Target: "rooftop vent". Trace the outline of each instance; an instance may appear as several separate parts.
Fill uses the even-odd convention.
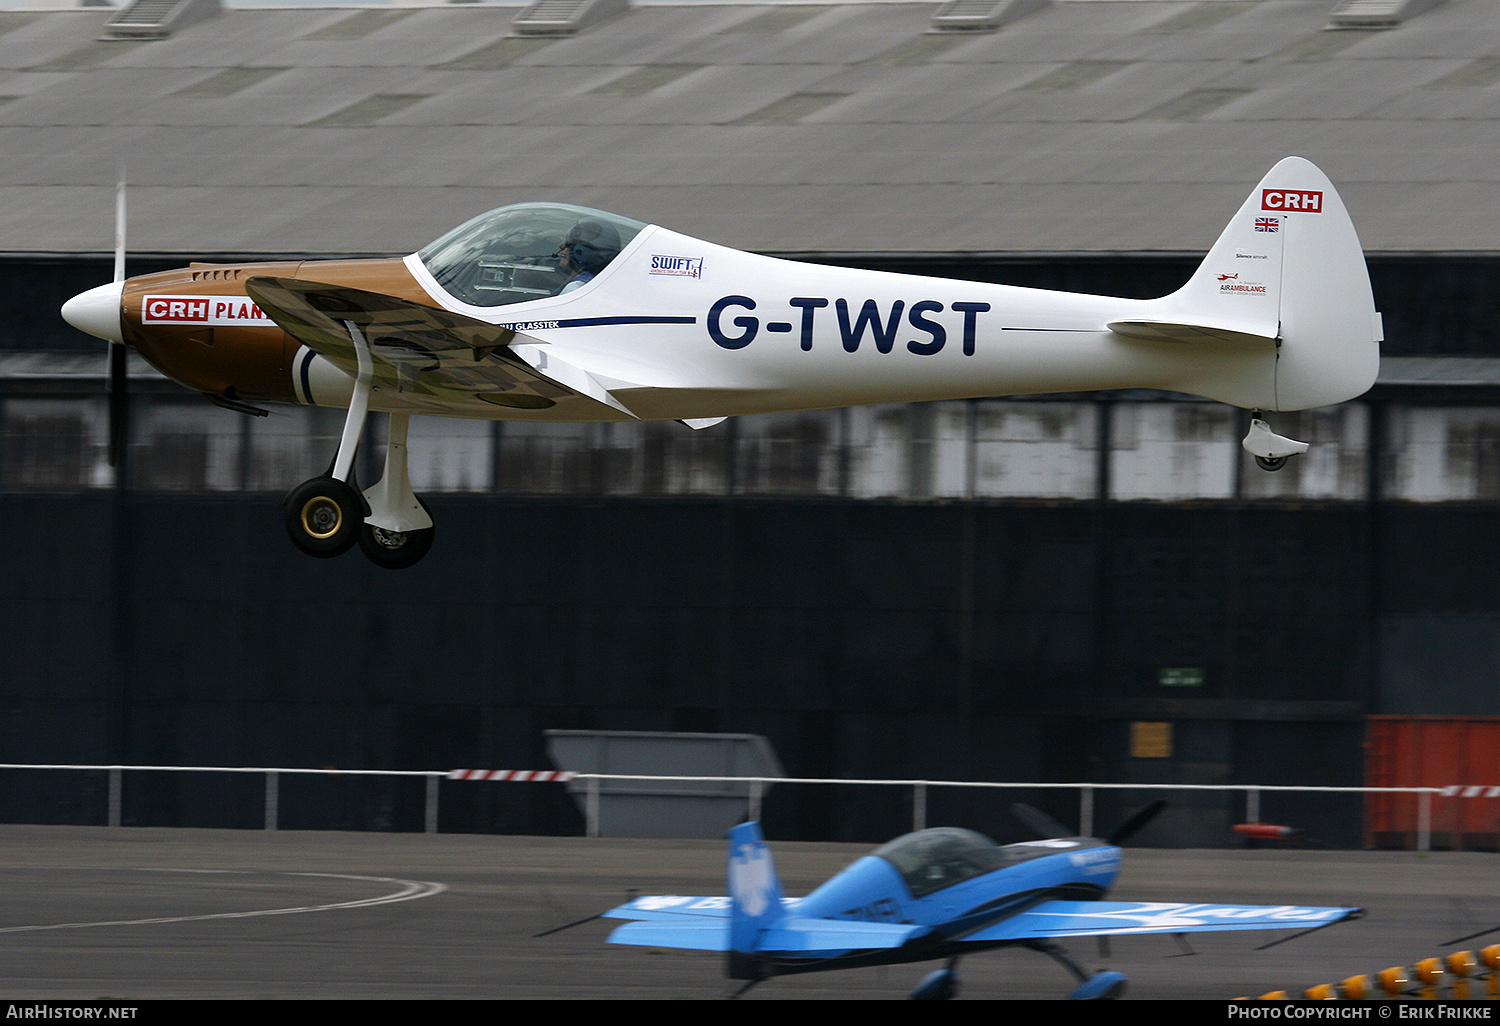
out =
[[[930,20],[930,31],[948,31],[991,32],[1008,23],[1048,6],[1051,0],[948,0],[939,7]]]
[[[105,38],[162,38],[197,23],[217,17],[222,11],[220,0],[134,0],[106,22]]]
[[[1361,29],[1393,27],[1443,2],[1443,0],[1341,0],[1331,15],[1327,29]]]
[[[511,21],[511,28],[519,35],[572,35],[591,25],[623,13],[629,9],[629,0],[534,0]]]

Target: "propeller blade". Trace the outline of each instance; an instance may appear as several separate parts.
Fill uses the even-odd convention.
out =
[[[123,457],[128,431],[128,405],[127,350],[123,344],[111,343],[110,349],[108,381],[109,423],[109,465],[118,468]]]
[[[1157,816],[1169,803],[1165,800],[1158,800],[1142,809],[1118,827],[1108,838],[1108,842],[1113,845],[1123,845],[1125,841]]]
[[[125,264],[126,224],[126,184],[123,167],[122,168],[116,191],[114,269],[113,281],[118,283],[125,280],[124,268]]]
[[[127,350],[123,343],[111,342],[108,372],[109,430],[109,465],[118,468],[124,455],[128,422],[128,395]],[[116,188],[113,281],[118,284],[125,280],[126,214],[126,181],[124,167],[122,163]]]
[[[1075,833],[1038,809],[1023,803],[1014,803],[1011,807],[1012,814],[1029,828],[1044,839],[1073,837]]]

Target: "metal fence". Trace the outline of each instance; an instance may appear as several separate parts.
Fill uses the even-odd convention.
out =
[[[743,786],[748,818],[759,819],[767,787],[803,784],[879,786],[911,789],[912,830],[925,829],[929,788],[968,788],[1010,790],[1073,790],[1079,793],[1079,834],[1093,835],[1096,793],[1103,790],[1240,792],[1244,795],[1245,821],[1259,823],[1262,794],[1270,793],[1414,794],[1418,805],[1417,850],[1431,851],[1432,797],[1452,790],[1439,787],[1344,787],[1276,785],[1217,785],[1077,782],[1067,783],[700,776],[511,771],[487,774],[485,779],[502,779],[512,782],[548,780],[583,788],[587,837],[599,836],[601,789],[606,782]],[[262,774],[264,778],[264,830],[278,830],[280,781],[282,775],[425,777],[424,831],[438,833],[439,784],[442,779],[480,779],[467,771],[420,771],[236,767],[50,764],[0,764],[0,770],[104,771],[108,773],[107,822],[110,827],[122,826],[123,776],[127,772]]]

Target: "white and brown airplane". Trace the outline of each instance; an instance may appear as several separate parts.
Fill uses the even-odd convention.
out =
[[[416,563],[431,545],[433,521],[409,485],[405,440],[411,414],[491,419],[567,421],[674,420],[702,429],[730,416],[867,404],[1128,388],[1176,390],[1256,411],[1289,411],[1336,404],[1362,395],[1376,380],[1382,332],[1356,232],[1332,184],[1314,164],[1293,156],[1278,163],[1249,195],[1185,287],[1158,300],[1129,300],[799,263],[737,251],[616,215],[557,203],[519,204],[484,213],[406,258],[191,266],[124,280],[117,251],[116,281],[72,297],[61,310],[69,324],[114,344],[112,377],[123,378],[125,346],[131,346],[163,374],[230,407],[258,413],[255,402],[311,404],[349,409],[342,439],[328,473],[299,485],[286,498],[286,527],[295,544],[313,556],[337,556],[357,544],[378,564],[395,569]],[[355,450],[370,410],[391,415],[383,479],[362,493],[350,483]],[[1244,446],[1269,470],[1308,446],[1274,434],[1257,412]]]

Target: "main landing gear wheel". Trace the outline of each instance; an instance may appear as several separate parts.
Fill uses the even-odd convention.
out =
[[[1287,463],[1289,457],[1285,456],[1275,457],[1265,457],[1257,455],[1254,460],[1262,470],[1269,472],[1273,472],[1281,470]]]
[[[434,538],[435,528],[430,528],[403,532],[391,531],[365,524],[359,534],[359,544],[362,551],[369,560],[382,568],[395,570],[408,568],[422,559],[430,549]],[[426,504],[419,499],[423,510],[430,514]]]
[[[333,477],[322,477],[309,480],[293,489],[285,499],[284,520],[287,531],[294,544],[305,553],[320,558],[331,558],[345,553],[359,541],[364,527],[365,506],[363,498],[354,487]]]

